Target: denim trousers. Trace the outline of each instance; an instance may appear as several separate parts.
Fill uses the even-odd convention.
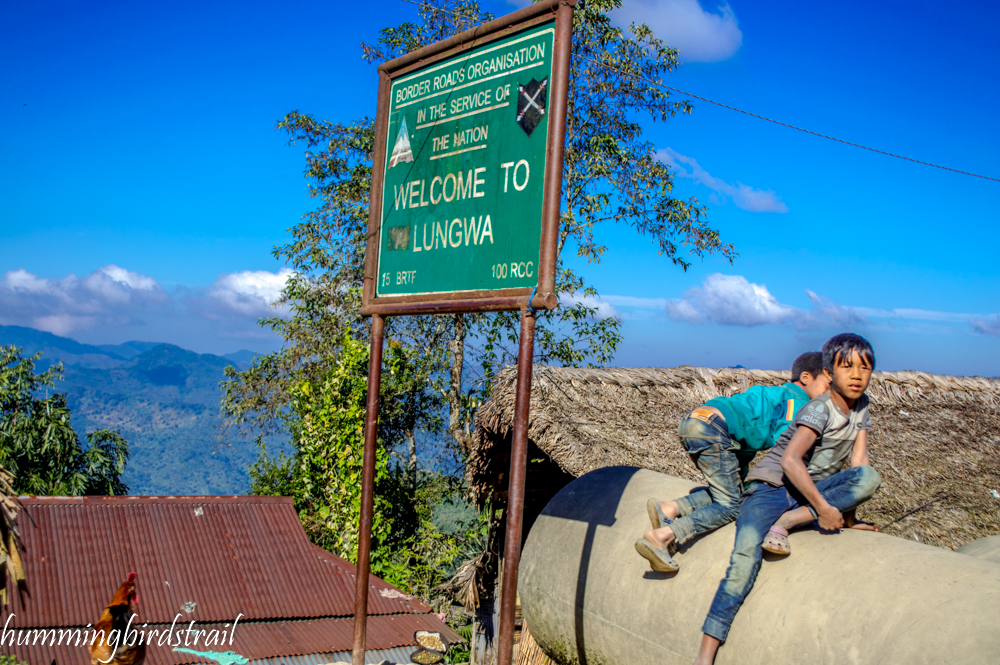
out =
[[[708,486],[708,491],[697,491],[676,500],[681,516],[673,521],[670,525],[679,545],[698,534],[718,528],[736,519],[742,493],[742,479],[740,473],[740,464],[735,452],[739,446],[731,439],[724,419],[716,415],[709,416],[707,421],[692,416],[693,411],[679,422],[678,433],[682,443],[695,464],[704,475]]]
[[[768,530],[784,512],[810,504],[793,488],[775,487],[758,482],[745,493],[736,522],[736,532],[734,548],[726,575],[720,584],[701,631],[724,642],[737,612],[752,588],[762,562],[762,544]],[[816,487],[828,503],[842,512],[850,510],[871,498],[880,486],[881,480],[877,472],[868,465],[849,468],[815,483]]]

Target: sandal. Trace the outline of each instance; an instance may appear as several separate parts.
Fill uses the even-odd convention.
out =
[[[679,564],[670,555],[668,549],[661,549],[656,547],[645,538],[638,539],[635,543],[635,548],[638,553],[649,561],[652,569],[659,572],[675,572],[679,570]]]
[[[673,521],[664,514],[660,506],[660,501],[654,497],[647,500],[647,513],[654,529],[662,528],[671,524]],[[678,542],[676,536],[667,547],[667,551],[672,555],[676,553],[678,549]]]
[[[653,498],[649,498],[647,502],[647,512],[652,525],[655,530],[671,524],[672,520],[665,515],[662,510],[658,499]]]
[[[773,554],[784,555],[790,554],[790,545],[788,539],[789,532],[784,528],[774,525],[769,530],[765,536],[762,545],[762,549]]]

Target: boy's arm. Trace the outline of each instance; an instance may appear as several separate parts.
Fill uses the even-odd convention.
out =
[[[782,456],[780,464],[785,475],[810,503],[818,516],[820,527],[827,530],[834,530],[844,526],[844,519],[842,513],[826,501],[816,487],[804,462],[804,457],[815,443],[819,433],[804,425],[798,427],[788,444]]]
[[[850,463],[851,467],[870,465],[867,444],[867,430],[860,430],[853,445]]]

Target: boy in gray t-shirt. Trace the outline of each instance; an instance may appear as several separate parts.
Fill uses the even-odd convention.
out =
[[[747,476],[747,481],[761,481],[775,487],[784,485],[781,459],[790,441],[800,426],[805,426],[817,433],[818,439],[803,459],[807,466],[808,473],[814,482],[826,478],[843,469],[845,462],[850,456],[859,432],[871,430],[867,395],[862,394],[845,415],[835,402],[832,393],[828,391],[812,400],[804,406],[792,423],[779,438],[775,445]]]
[[[787,540],[788,529],[818,519],[821,530],[835,530],[843,526],[876,531],[873,525],[856,522],[854,509],[873,495],[880,485],[879,474],[868,464],[867,435],[871,427],[866,391],[875,365],[874,351],[868,341],[857,335],[846,333],[831,338],[823,347],[824,372],[830,380],[830,389],[827,393],[810,401],[799,413],[775,446],[749,474],[747,480],[755,482],[745,492],[737,519],[734,549],[725,577],[720,583],[702,628],[703,638],[695,665],[712,665],[719,646],[726,640],[733,619],[753,586],[761,564],[763,547],[786,554],[790,551]]]

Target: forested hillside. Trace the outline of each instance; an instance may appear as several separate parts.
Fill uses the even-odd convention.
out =
[[[0,344],[14,344],[22,347],[27,355],[42,350],[41,368],[61,360],[65,363],[65,381],[57,383],[57,391],[66,394],[77,430],[83,432],[101,428],[118,429],[130,443],[132,453],[124,478],[132,494],[235,494],[245,492],[248,486],[247,466],[256,458],[257,448],[251,441],[232,441],[230,446],[219,443],[219,385],[226,365],[244,367],[253,354],[244,350],[231,354],[231,358],[196,353],[171,345],[145,342],[92,346],[28,328],[0,325]]]

